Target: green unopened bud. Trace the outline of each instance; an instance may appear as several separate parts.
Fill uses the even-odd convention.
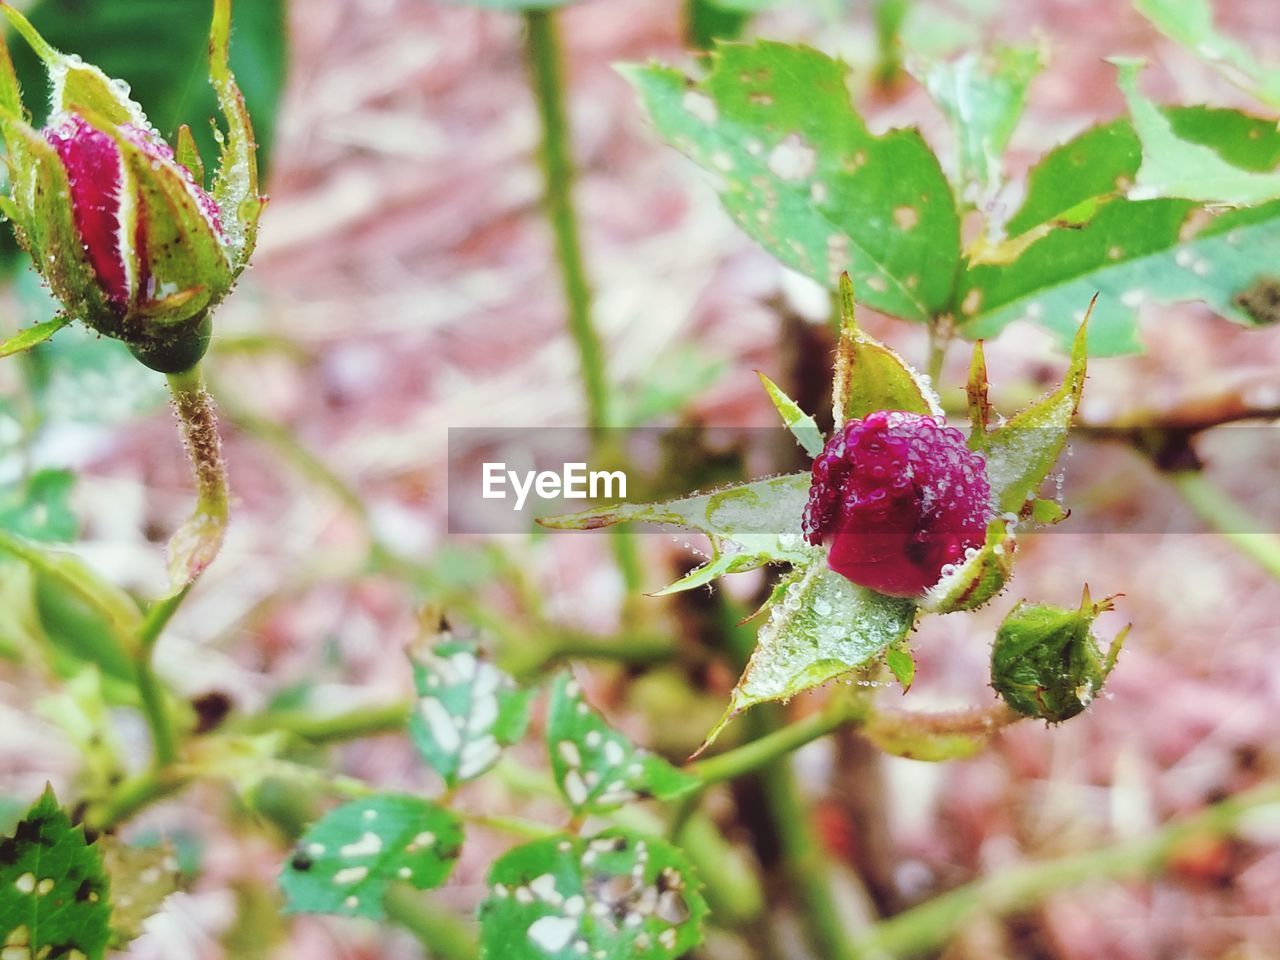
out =
[[[1110,598],[1093,604],[1086,586],[1079,610],[1068,610],[1050,605],[1019,603],[1004,620],[997,632],[992,654],[991,671],[992,686],[1008,705],[1022,714],[1055,723],[1069,719],[1082,712],[1099,692],[1114,666],[1128,628],[1123,629],[1104,656],[1092,632],[1092,626],[1099,613],[1113,608]]]

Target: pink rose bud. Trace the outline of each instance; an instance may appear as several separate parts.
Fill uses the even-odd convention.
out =
[[[812,483],[803,521],[804,536],[811,545],[827,545],[829,566],[853,582],[888,595],[914,598],[936,584],[951,568],[964,562],[968,551],[982,547],[993,512],[984,458],[968,449],[962,434],[935,417],[899,411],[878,411],[861,420],[851,420],[831,438],[813,464]]]
[[[0,8],[45,64],[53,87],[53,108],[47,127],[37,132],[25,122],[16,78],[0,38],[0,124],[11,161],[13,190],[5,206],[20,239],[67,314],[105,335],[125,341],[144,364],[169,373],[192,367],[208,346],[211,310],[227,295],[252,253],[263,200],[257,193],[256,148],[243,100],[227,65],[230,0],[215,0],[210,46],[210,74],[226,123],[220,167],[208,192],[196,175],[203,167],[185,128],[179,135],[180,163],[121,85],[93,66],[54,50],[16,10],[4,3]]]

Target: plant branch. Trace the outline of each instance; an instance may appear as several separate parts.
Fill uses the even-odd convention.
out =
[[[388,918],[412,934],[435,960],[475,960],[480,954],[475,932],[472,926],[457,916],[455,911],[443,908],[408,885],[399,883],[391,886],[384,895],[383,904]]]
[[[1165,475],[1183,499],[1204,522],[1261,566],[1274,578],[1280,580],[1280,537],[1260,529],[1259,521],[1198,469],[1170,471]]]
[[[1160,871],[1186,840],[1203,835],[1220,837],[1234,833],[1248,814],[1262,807],[1280,805],[1280,784],[1273,783],[1242,793],[1192,815],[1175,820],[1149,836],[1088,851],[1018,867],[969,883],[875,925],[856,945],[859,956],[887,955],[906,957],[938,950],[968,921],[977,914],[1004,915],[1033,906],[1058,892],[1098,880],[1141,876]]]
[[[228,519],[229,492],[213,400],[205,389],[200,366],[196,366],[182,373],[167,375],[175,410],[193,470],[197,496],[195,512],[169,542],[169,572],[175,591],[192,584],[215,558],[221,547]]]

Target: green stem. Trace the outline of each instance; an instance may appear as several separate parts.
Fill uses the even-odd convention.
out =
[[[153,768],[126,781],[104,802],[91,808],[86,815],[86,822],[96,830],[106,830],[115,827],[152,803],[178,792],[191,782],[191,776],[172,767],[162,769]]]
[[[765,767],[809,743],[824,736],[861,717],[861,713],[845,708],[828,709],[793,723],[773,730],[736,748],[694,764],[691,770],[706,786],[737,778]]]
[[[952,337],[950,325],[945,323],[940,318],[935,318],[930,324],[928,330],[928,353],[926,371],[935,393],[939,393],[946,352]]]
[[[780,847],[788,880],[796,894],[795,899],[802,912],[802,919],[815,954],[825,960],[854,960],[858,958],[831,886],[832,870],[812,819],[812,812],[803,802],[796,782],[789,755],[782,754],[772,759],[761,770],[759,781]]]
[[[901,79],[903,72],[902,64],[901,29],[908,10],[908,0],[875,0],[874,15],[877,40],[878,56],[875,72],[876,82],[883,89],[891,88]]]
[[[617,460],[618,451],[602,432],[612,424],[610,393],[603,347],[592,318],[591,294],[585,267],[573,197],[574,170],[565,94],[563,58],[555,10],[526,10],[524,16],[527,32],[526,55],[542,127],[540,158],[545,181],[545,205],[554,236],[570,330],[578,350],[590,426],[595,428],[593,456],[602,463]],[[633,536],[622,531],[611,531],[611,542],[628,599],[641,591],[643,572]]]
[[[190,585],[215,558],[221,547],[229,512],[229,492],[214,404],[204,385],[199,364],[186,371],[167,375],[174,407],[192,465],[197,495],[195,512],[169,542],[169,574],[176,589]]]
[[[317,715],[305,710],[269,711],[249,717],[236,726],[247,733],[286,732],[314,744],[324,744],[400,731],[405,728],[413,701],[400,700],[390,703],[358,708],[332,715]]]
[[[1244,792],[1192,815],[1173,821],[1149,836],[1109,845],[1103,848],[1013,868],[960,887],[875,925],[856,945],[862,956],[889,955],[902,958],[941,949],[956,931],[976,915],[1005,915],[1034,906],[1057,892],[1104,879],[1137,877],[1158,872],[1188,839],[1205,835],[1220,837],[1234,833],[1248,814],[1260,808],[1280,804],[1280,785],[1272,783]]]
[[[1280,579],[1280,537],[1259,529],[1260,522],[1199,470],[1182,470],[1167,473],[1169,480],[1187,503],[1203,521],[1265,569],[1273,578]]]
[[[415,936],[433,960],[476,960],[479,954],[477,939],[472,926],[457,916],[455,912],[442,907],[406,884],[394,884],[384,895],[383,904],[388,918]]]

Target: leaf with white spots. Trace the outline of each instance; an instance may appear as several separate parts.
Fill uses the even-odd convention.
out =
[[[906,637],[915,622],[916,606],[912,600],[887,596],[852,583],[819,560],[787,584],[759,632],[757,646],[732,695],[727,711],[700,749],[705,749],[734,717],[747,708],[764,702],[789,698],[863,666]]]
[[[520,690],[511,678],[493,664],[479,657],[475,645],[448,640],[421,651],[410,651],[418,697],[410,722],[410,734],[420,753],[451,789],[482,774],[495,764],[503,748],[517,742],[526,731],[531,691]]]
[[[747,233],[785,264],[833,288],[843,271],[851,273],[865,303],[874,308],[908,320],[927,321],[950,303],[960,244],[959,221],[951,189],[934,155],[916,130],[893,130],[882,136],[872,135],[850,101],[847,65],[807,47],[762,41],[751,45],[721,44],[711,56],[711,73],[694,81],[675,69],[657,65],[625,67],[660,135],[715,177],[726,210]]]
[[[514,848],[494,863],[488,876],[489,893],[479,909],[482,939],[482,959],[499,960],[673,960],[697,946],[702,939],[701,924],[708,910],[692,867],[679,851],[662,840],[623,830],[610,830],[590,839],[577,837],[548,838]]]
[[[973,263],[960,280],[958,331],[969,339],[991,338],[1015,320],[1033,321],[1050,331],[1064,347],[1070,344],[1094,293],[1100,294],[1090,326],[1089,347],[1092,356],[1109,356],[1142,351],[1137,332],[1137,310],[1142,303],[1165,304],[1200,301],[1224,317],[1251,327],[1275,322],[1280,290],[1280,202],[1211,216],[1191,201],[1177,199],[1113,200],[1103,203],[1091,220],[1076,228],[1051,228],[1008,263]]]
[[[819,552],[805,543],[800,523],[812,480],[808,472],[763,479],[728,487],[719,491],[652,504],[626,503],[564,516],[539,519],[542,525],[559,529],[595,529],[625,522],[642,522],[671,525],[702,532],[711,539],[713,559],[659,593],[672,593],[703,585],[723,574],[752,570],[770,562],[810,563]]]
[[[610,727],[585,701],[579,684],[568,673],[562,673],[554,680],[548,712],[546,735],[553,773],[561,792],[575,812],[603,812],[643,797],[670,799],[698,786],[698,779],[677,769],[663,759],[636,747],[623,735]]]
[[[73,827],[66,813],[60,809],[50,788],[30,810],[9,837],[0,842],[0,956],[5,958],[68,957],[78,954],[90,960],[102,960],[111,935],[108,884],[98,846],[86,842],[81,826]]]
[[[1255,119],[1231,110],[1201,110],[1195,130],[1197,140],[1182,138],[1172,119],[1139,92],[1136,81],[1144,61],[1120,57],[1112,61],[1118,67],[1118,82],[1125,96],[1141,143],[1143,157],[1131,198],[1175,197],[1226,204],[1255,204],[1280,197],[1280,137],[1274,120]]]
[[[306,832],[280,875],[280,885],[286,897],[286,913],[319,913],[380,919],[384,916],[383,895],[389,883],[403,882],[423,891],[440,885],[447,878],[460,852],[464,835],[458,816],[420,797],[385,793],[349,803],[332,810]]]

